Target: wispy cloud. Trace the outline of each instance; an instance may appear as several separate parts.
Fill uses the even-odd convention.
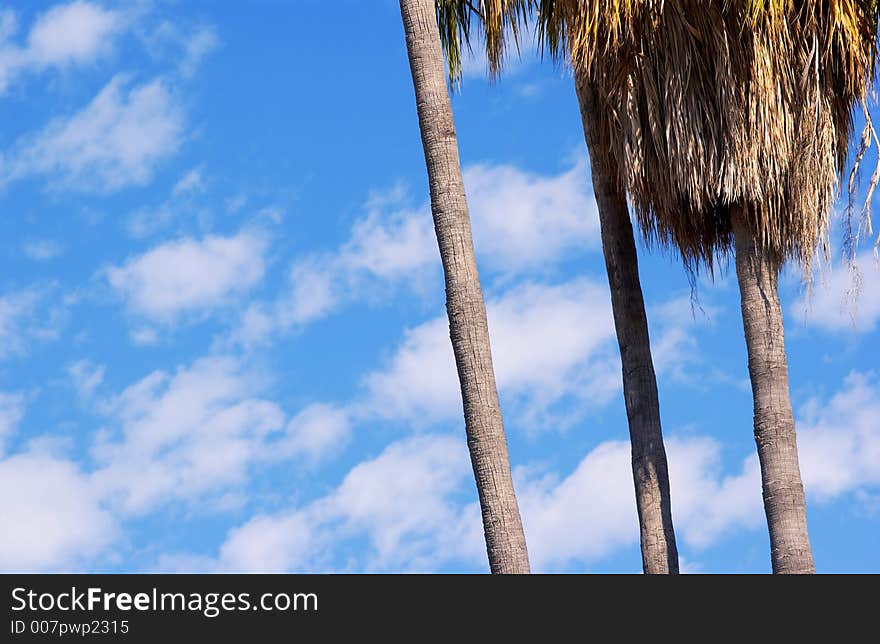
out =
[[[213,26],[204,25],[197,28],[185,37],[184,54],[181,59],[179,66],[180,72],[184,78],[191,78],[199,68],[206,56],[216,49],[221,44],[216,30]]]
[[[206,190],[206,180],[200,166],[189,170],[182,174],[169,191],[167,198],[156,204],[138,207],[127,219],[126,224],[127,231],[130,236],[137,239],[145,238],[178,224],[189,223],[195,219],[200,225],[209,223],[210,217],[205,209],[201,208],[198,199]]]
[[[288,290],[274,302],[255,302],[244,315],[235,339],[249,346],[263,341],[279,331],[294,330],[334,312],[353,299],[367,299],[377,291],[385,296],[399,288],[422,294],[439,279],[441,265],[428,204],[413,208],[406,204],[405,190],[398,187],[388,193],[373,195],[365,205],[365,214],[353,224],[348,239],[334,250],[312,253],[295,261],[288,274]],[[499,275],[508,279],[528,272],[549,268],[571,254],[599,248],[598,221],[595,201],[590,191],[585,162],[578,162],[558,175],[541,175],[523,171],[513,166],[483,164],[466,167],[465,178],[478,258],[482,275]]]
[[[15,431],[24,414],[26,405],[26,396],[20,392],[0,392],[0,456],[4,455],[4,448],[9,439]]]
[[[41,239],[39,240],[30,240],[23,243],[22,248],[26,256],[32,260],[41,262],[50,260],[58,256],[63,252],[63,248],[59,242],[47,239]]]
[[[97,365],[86,359],[81,359],[67,366],[67,372],[80,399],[84,401],[90,401],[98,388],[104,381],[105,369],[105,365]]]
[[[143,35],[147,50],[155,57],[172,62],[176,67],[177,73],[185,80],[193,77],[208,55],[218,48],[221,43],[217,29],[211,24],[181,25],[165,19]]]
[[[270,433],[283,429],[284,415],[277,405],[258,396],[257,382],[237,360],[226,357],[208,357],[170,374],[157,370],[100,405],[110,423],[108,430],[98,435],[92,450],[98,466],[94,476],[95,483],[122,513],[139,515],[174,501],[184,502],[207,498],[216,500],[233,485],[246,483],[248,469],[255,461],[270,458],[265,443]]]
[[[23,136],[15,143],[0,164],[0,179],[5,183],[33,176],[44,176],[54,187],[85,192],[110,192],[132,185],[142,185],[148,182],[159,164],[177,151],[183,140],[184,114],[171,89],[160,79],[134,86],[128,77],[117,74],[86,107],[72,116],[55,118],[39,133]]]
[[[62,68],[73,65],[86,65],[111,52],[115,42],[130,24],[125,12],[109,10],[97,4],[78,0],[70,3],[57,5],[37,16],[24,42],[20,45],[10,42],[17,30],[17,15],[9,8],[0,13],[0,93],[4,92],[21,75],[30,71],[36,72],[51,68]]]
[[[33,287],[13,292],[0,296],[0,359],[5,359],[11,356],[26,354],[32,342],[43,342],[57,339],[66,309],[69,303],[67,298],[53,299],[52,295],[57,295],[55,285]]]

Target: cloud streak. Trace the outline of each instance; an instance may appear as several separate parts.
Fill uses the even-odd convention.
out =
[[[168,85],[159,79],[135,86],[126,75],[116,75],[79,113],[54,119],[39,133],[22,136],[2,160],[0,178],[6,183],[36,176],[46,177],[54,187],[80,192],[108,193],[133,185],[144,185],[150,181],[157,166],[177,151],[183,141],[185,120],[183,111]]]

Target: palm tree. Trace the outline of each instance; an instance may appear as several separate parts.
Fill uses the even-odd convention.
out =
[[[712,266],[717,257],[734,253],[754,403],[754,429],[761,469],[764,504],[770,533],[772,568],[777,573],[814,573],[789,389],[782,316],[778,293],[778,274],[786,259],[798,260],[809,277],[813,257],[826,238],[830,209],[838,193],[839,178],[845,168],[854,104],[865,99],[875,68],[878,15],[877,0],[830,0],[826,2],[791,2],[787,0],[601,0],[540,0],[540,21],[552,52],[569,56],[577,75],[592,84],[607,109],[598,110],[601,151],[618,164],[619,180],[631,198],[640,228],[646,237],[677,248],[690,272]]]
[[[525,539],[512,480],[507,446],[493,369],[486,312],[478,275],[451,103],[446,84],[445,65],[433,0],[399,0],[429,181],[432,212],[445,278],[450,334],[461,388],[468,445],[477,485],[490,568],[493,573],[529,573],[529,564]]]
[[[611,295],[613,315],[621,358],[624,394],[631,444],[633,474],[639,522],[643,571],[648,574],[678,574],[679,564],[672,517],[667,460],[662,434],[658,390],[651,352],[648,325],[639,275],[637,251],[625,194],[616,161],[608,152],[605,125],[597,116],[604,108],[596,85],[584,74],[576,74],[576,90],[589,154],[594,192],[598,207],[602,244]],[[529,16],[529,2],[505,1],[499,14],[496,4],[483,0],[477,6],[466,0],[438,0],[438,16],[451,74],[455,79],[460,71],[462,45],[469,44],[471,13],[482,19],[490,64],[496,73],[502,61],[506,31],[516,36],[520,20]]]
[[[594,192],[598,207],[602,245],[611,295],[613,317],[621,358],[623,384],[631,444],[632,466],[640,530],[640,539],[643,569],[646,574],[679,574],[679,562],[672,517],[670,488],[666,453],[662,433],[658,389],[651,351],[647,317],[640,281],[637,250],[624,190],[619,180],[619,172],[615,160],[607,154],[603,142],[608,139],[597,113],[603,109],[596,86],[581,74],[576,79],[576,90],[589,154]]]

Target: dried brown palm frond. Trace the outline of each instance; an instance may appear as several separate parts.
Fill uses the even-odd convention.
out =
[[[717,253],[726,251],[731,244],[730,206],[745,206],[760,249],[779,263],[793,257],[808,268],[818,244],[824,239],[831,207],[837,197],[853,127],[852,108],[866,97],[873,77],[877,50],[878,1],[874,0],[539,0],[543,39],[553,53],[567,55],[576,69],[598,85],[606,102],[607,152],[616,159],[645,237],[676,245],[689,266],[710,265]]]

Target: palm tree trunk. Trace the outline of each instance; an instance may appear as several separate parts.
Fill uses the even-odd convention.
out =
[[[805,497],[799,467],[795,427],[790,396],[782,314],[778,292],[778,269],[757,247],[743,208],[739,207],[732,213],[736,269],[741,295],[741,306],[748,356],[748,365],[754,401],[754,431],[760,463],[764,504],[770,534],[773,573],[814,573],[815,569],[807,527]]]
[[[591,163],[593,185],[599,213],[603,249],[611,294],[614,321],[621,356],[624,393],[631,441],[633,474],[639,520],[643,569],[646,574],[677,574],[680,570],[673,526],[667,462],[662,435],[658,391],[651,353],[648,326],[639,276],[637,251],[625,195],[620,183],[617,165],[603,144],[602,123],[598,116],[603,108],[598,99],[598,93],[589,80],[578,74],[576,78],[576,87]]]
[[[400,5],[429,180],[432,212],[445,278],[450,334],[461,388],[468,445],[479,496],[490,568],[493,573],[528,573],[529,565],[526,544],[511,475],[509,459],[493,368],[486,312],[478,275],[452,110],[446,83],[446,72],[433,0],[400,0]]]

